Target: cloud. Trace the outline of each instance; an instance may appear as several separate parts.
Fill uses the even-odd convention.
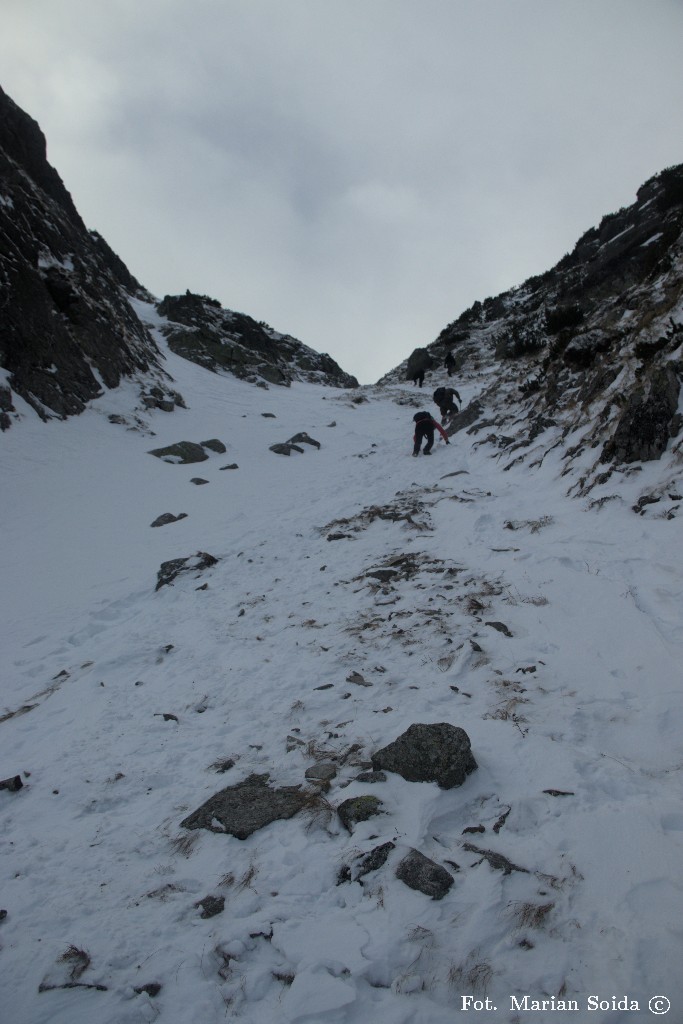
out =
[[[678,71],[683,7],[672,0],[645,5],[639,0],[577,0],[565,5],[536,0],[295,0],[145,0],[111,0],[106,6],[80,0],[8,0],[0,46],[4,89],[38,121],[48,137],[48,152],[87,223],[101,232],[141,281],[156,293],[200,290],[325,350],[364,382],[378,378],[472,303],[548,268],[601,216],[634,200],[636,187],[666,165],[679,162],[683,82]]]

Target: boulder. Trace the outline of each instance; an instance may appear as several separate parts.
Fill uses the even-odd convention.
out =
[[[409,854],[401,861],[396,870],[396,877],[409,887],[431,897],[435,900],[440,900],[447,894],[454,882],[453,876],[445,869],[416,850],[411,850]]]
[[[394,843],[389,841],[375,848],[360,858],[354,877],[356,881],[369,873],[377,870],[384,865],[389,855],[395,847]]]
[[[303,449],[297,445],[287,442],[285,443],[280,443],[270,446],[269,450],[275,452],[273,453],[290,456],[292,451],[303,453]]]
[[[193,556],[170,560],[162,563],[157,574],[156,592],[165,585],[172,585],[173,581],[181,574],[185,572],[194,572],[198,573],[217,564],[218,559],[205,552],[198,552]]]
[[[295,445],[304,443],[320,449],[322,444],[312,438],[305,432],[299,432],[289,439],[286,443]]]
[[[347,799],[336,809],[342,823],[351,834],[355,825],[381,813],[382,802],[377,797],[370,795],[365,795]]]
[[[226,445],[217,438],[206,440],[201,442],[201,446],[204,448],[208,448],[213,451],[219,454],[224,454],[227,450]]]
[[[365,771],[356,776],[355,781],[364,783],[375,784],[382,783],[387,781],[387,777],[385,773],[381,771],[376,771]]]
[[[20,775],[16,775],[14,776],[0,781],[0,790],[6,790],[12,792],[16,792],[23,788],[23,784]]]
[[[336,777],[337,771],[336,766],[330,762],[321,762],[306,769],[305,774],[306,780],[322,786],[327,785]]]
[[[225,896],[218,897],[209,895],[198,902],[195,906],[203,908],[200,917],[207,919],[218,915],[223,912],[225,904]]]
[[[179,521],[184,518],[188,518],[186,513],[181,513],[176,516],[170,513],[165,513],[156,518],[151,525],[151,527],[158,527]]]
[[[149,451],[149,453],[165,462],[175,464],[190,464],[204,461],[209,458],[202,445],[187,441],[182,441],[172,445]]]
[[[434,361],[426,348],[416,348],[409,357],[406,370],[406,380],[412,380],[421,373],[431,369],[434,365]]]
[[[248,838],[251,834],[276,820],[291,818],[304,807],[308,798],[299,791],[298,787],[270,788],[267,783],[267,776],[250,776],[241,783],[218,792],[181,822],[181,826],[191,830],[203,828],[213,832],[229,834],[241,840]]]
[[[471,751],[470,739],[464,729],[445,723],[432,724],[414,724],[394,741],[371,756],[373,769],[395,772],[410,782],[437,782],[442,789],[449,789],[463,784],[467,776],[478,767]]]

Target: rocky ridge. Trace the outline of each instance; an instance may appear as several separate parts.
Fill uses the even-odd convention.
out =
[[[447,326],[426,350],[432,361],[425,387],[446,375],[435,371],[451,351],[457,362],[456,376],[447,382],[479,379],[482,386],[476,400],[450,423],[450,434],[463,429],[479,438],[508,469],[517,464],[540,465],[551,450],[560,450],[570,493],[585,496],[667,453],[655,499],[679,493],[683,419],[680,408],[680,385],[683,369],[683,165],[664,170],[640,187],[635,204],[603,218],[599,226],[586,232],[554,268],[507,292],[475,304]],[[410,358],[379,381],[380,386],[411,377]]]
[[[3,313],[0,346],[0,429],[7,429],[18,414],[12,394],[20,396],[44,420],[78,414],[105,389],[117,388],[124,378],[135,378],[140,384],[140,409],[171,411],[182,402],[164,365],[164,358],[148,326],[138,316],[131,300],[154,301],[98,233],[87,229],[57,171],[48,162],[45,138],[38,124],[0,89],[0,282]],[[292,380],[314,381],[337,387],[355,387],[358,383],[330,358],[242,313],[222,309],[218,301],[188,293],[183,296],[167,296],[157,304],[163,331],[172,350],[211,369],[227,371],[252,383],[289,385]]]
[[[289,386],[293,380],[321,383],[342,388],[359,387],[356,378],[344,372],[328,354],[320,354],[289,335],[281,334],[262,321],[258,322],[246,314],[224,309],[217,300],[188,292],[180,296],[166,296],[157,306],[158,313],[167,321],[160,328],[173,352],[214,371],[229,371],[237,377],[262,386],[272,384]]]

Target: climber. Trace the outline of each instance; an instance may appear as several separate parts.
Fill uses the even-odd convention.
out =
[[[423,438],[428,439],[422,454],[430,455],[434,440],[434,434],[435,428],[438,429],[446,444],[450,443],[447,433],[439,423],[433,419],[430,413],[423,411],[415,414],[413,418],[415,425],[413,456],[416,457],[419,455]]]
[[[454,398],[461,402],[461,399],[458,391],[452,388],[438,387],[433,394],[433,400],[440,410],[442,424],[445,423],[446,419],[458,412],[458,408],[455,404]]]

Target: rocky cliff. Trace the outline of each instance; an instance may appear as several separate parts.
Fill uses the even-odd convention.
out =
[[[0,428],[6,429],[17,414],[13,394],[25,400],[43,419],[78,414],[106,388],[116,388],[125,376],[139,379],[144,406],[154,394],[163,408],[172,408],[179,398],[164,367],[164,358],[150,332],[131,306],[130,298],[154,301],[98,233],[87,230],[57,171],[47,161],[45,138],[38,124],[0,89],[0,400]],[[159,306],[171,349],[214,369],[223,369],[252,382],[289,384],[293,379],[316,381],[339,387],[354,387],[358,382],[340,369],[333,360],[243,314],[224,310],[213,300],[188,295],[175,298],[167,297]]]
[[[46,141],[37,123],[0,90],[0,286],[2,290],[2,319],[0,323],[0,365],[6,371],[0,393],[0,414],[3,428],[9,425],[14,410],[11,391],[21,396],[42,418],[78,413],[105,388],[115,388],[123,376],[160,371],[160,355],[146,328],[142,325],[127,301],[125,288],[139,293],[143,291],[99,236],[88,232],[57,172],[46,161]]]
[[[452,351],[458,368],[451,384],[466,375],[482,379],[478,400],[454,422],[450,430],[466,429],[481,439],[508,469],[517,462],[542,463],[550,451],[559,452],[573,493],[585,494],[608,481],[614,472],[637,472],[641,464],[669,454],[672,470],[663,474],[661,488],[671,487],[674,466],[683,460],[680,385],[683,369],[683,165],[664,170],[640,187],[635,204],[608,216],[581,237],[573,250],[550,270],[501,295],[477,302],[446,327],[427,349],[433,363],[425,386],[445,383],[444,356]],[[408,359],[379,383],[406,379]]]

